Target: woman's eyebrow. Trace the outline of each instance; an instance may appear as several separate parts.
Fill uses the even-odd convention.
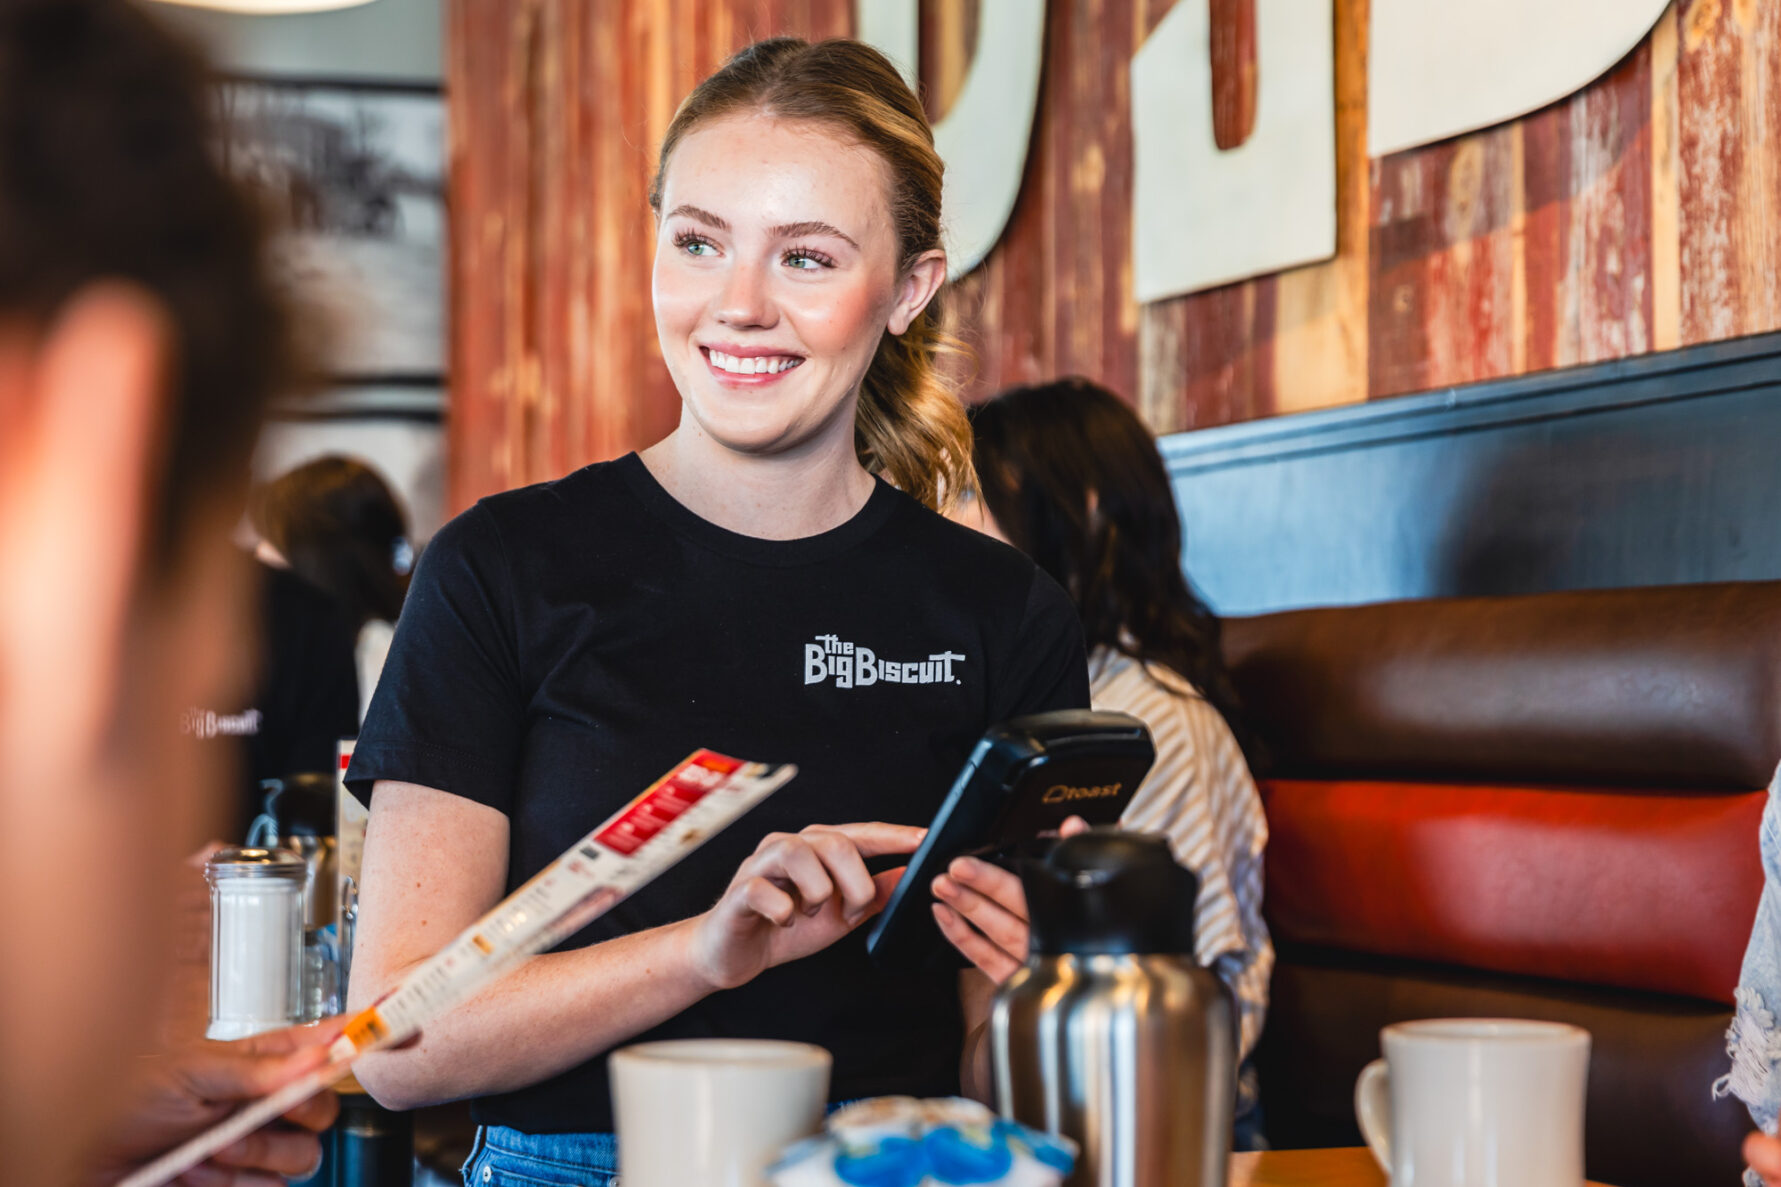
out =
[[[853,238],[831,224],[820,221],[803,221],[794,223],[778,225],[771,229],[771,234],[777,238],[794,238],[814,235],[833,236],[841,239],[858,250],[860,246]]]
[[[683,204],[670,211],[668,218],[686,216],[705,223],[719,230],[728,231],[731,227],[726,220],[710,212],[689,204]]]

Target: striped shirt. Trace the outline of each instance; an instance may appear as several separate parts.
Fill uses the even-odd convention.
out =
[[[1162,665],[1144,663],[1102,646],[1089,659],[1093,708],[1126,712],[1146,723],[1156,748],[1156,762],[1120,820],[1123,827],[1166,837],[1177,861],[1199,875],[1200,889],[1195,918],[1195,956],[1201,964],[1213,970],[1232,992],[1240,1015],[1240,1061],[1252,1052],[1265,1020],[1274,952],[1262,915],[1263,853],[1269,833],[1259,794],[1237,742],[1219,712],[1184,678]]]

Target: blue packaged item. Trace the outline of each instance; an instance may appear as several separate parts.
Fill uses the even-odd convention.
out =
[[[997,1117],[982,1104],[962,1098],[922,1100],[911,1097],[885,1097],[856,1102],[830,1116],[824,1135],[793,1145],[767,1173],[775,1187],[1056,1187],[1068,1176],[1075,1159],[1074,1143]]]

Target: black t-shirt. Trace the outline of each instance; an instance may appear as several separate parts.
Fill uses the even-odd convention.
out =
[[[487,498],[439,531],[421,560],[348,775],[358,795],[380,778],[427,785],[498,808],[511,819],[508,889],[516,887],[693,750],[703,746],[740,758],[800,765],[793,782],[563,947],[579,946],[690,917],[711,907],[765,833],[854,820],[927,824],[975,742],[989,725],[1028,712],[1088,706],[1088,681],[1078,618],[1062,589],[1019,552],[942,518],[881,481],[860,513],[832,531],[795,541],[758,540],[716,527],[673,500],[635,454],[548,483]],[[955,973],[885,973],[869,965],[861,930],[827,950],[705,999],[637,1040],[715,1036],[777,1038],[819,1043],[834,1054],[831,1098],[955,1092],[962,1035]],[[476,1120],[533,1132],[599,1131],[613,1127],[605,1060],[602,1056],[532,1087],[476,1101]]]

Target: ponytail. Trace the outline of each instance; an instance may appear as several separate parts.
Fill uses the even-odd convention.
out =
[[[954,384],[940,364],[944,355],[961,353],[964,347],[941,327],[943,312],[938,294],[900,337],[886,333],[862,382],[856,417],[856,448],[863,465],[934,510],[944,511],[962,496],[976,492],[972,430]]]

